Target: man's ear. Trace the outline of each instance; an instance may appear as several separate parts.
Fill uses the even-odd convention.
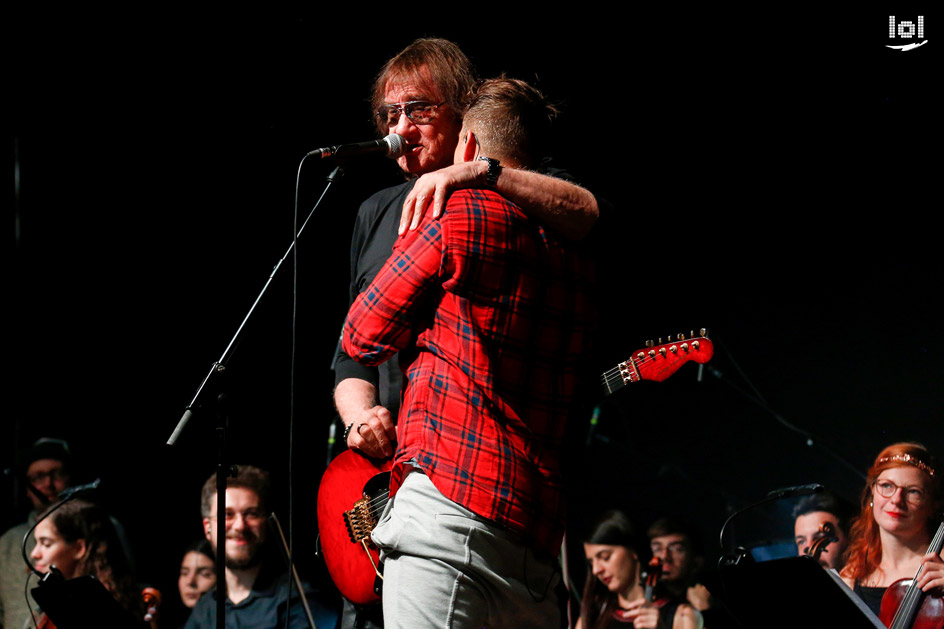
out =
[[[203,525],[205,536],[208,541],[212,541],[211,538],[211,522],[209,518],[203,518]]]
[[[460,141],[461,157],[463,162],[468,162],[473,161],[478,157],[479,147],[476,137],[472,131],[464,128],[461,133]]]

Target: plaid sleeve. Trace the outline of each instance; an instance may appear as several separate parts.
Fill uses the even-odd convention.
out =
[[[346,320],[342,336],[342,346],[345,352],[358,362],[367,365],[379,365],[410,343],[417,320],[417,315],[430,293],[440,287],[439,277],[442,264],[443,243],[442,224],[437,220],[427,220],[419,231],[409,232],[397,242],[392,255],[367,289],[354,300]]]

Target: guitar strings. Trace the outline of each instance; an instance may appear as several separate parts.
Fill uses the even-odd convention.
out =
[[[603,383],[608,385],[615,380],[624,381],[619,366],[616,366],[604,372],[602,376]],[[659,355],[654,356],[646,355],[644,358],[632,364],[639,366],[644,366],[651,362],[655,361]],[[633,358],[632,356],[621,362],[620,364],[632,362]]]

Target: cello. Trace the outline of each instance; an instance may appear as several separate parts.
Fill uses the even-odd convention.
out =
[[[916,584],[925,566],[923,563],[913,579],[900,579],[888,587],[882,599],[879,618],[889,629],[941,629],[944,625],[944,600],[940,589],[925,593]],[[944,522],[942,522],[931,542],[926,554],[939,553],[944,545]]]

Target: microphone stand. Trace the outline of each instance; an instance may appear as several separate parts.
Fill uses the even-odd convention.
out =
[[[217,499],[217,547],[216,551],[217,601],[217,629],[225,629],[225,601],[227,596],[225,574],[225,496],[226,478],[236,472],[227,464],[226,441],[226,431],[228,427],[228,415],[223,407],[225,398],[222,383],[227,367],[241,339],[248,323],[274,280],[293,251],[306,226],[320,206],[332,185],[342,177],[344,172],[339,164],[327,177],[327,183],[321,195],[296,233],[294,238],[283,256],[274,267],[268,279],[221,356],[211,367],[167,442],[168,446],[174,446],[196,411],[205,404],[214,402],[218,411],[217,444],[217,475],[216,479]],[[306,155],[299,165],[299,173],[304,162]],[[214,397],[211,392],[218,392]]]
[[[741,546],[736,547],[733,554],[726,552],[725,533],[728,526],[734,519],[743,514],[767,503],[789,497],[810,495],[825,490],[822,485],[814,483],[805,485],[784,488],[772,491],[764,498],[737,511],[727,518],[720,531],[719,540],[721,548],[724,553],[719,561],[719,567],[727,565],[738,565],[745,562],[749,563],[754,562],[748,550]]]

